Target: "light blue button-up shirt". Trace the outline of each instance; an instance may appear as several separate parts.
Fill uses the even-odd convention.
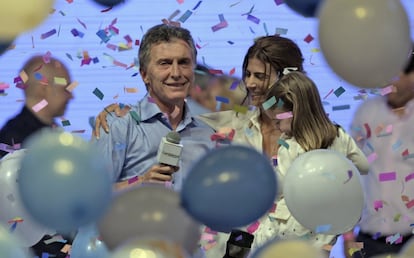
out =
[[[136,106],[131,107],[130,114],[123,117],[118,117],[114,115],[108,115],[107,119],[110,130],[108,134],[101,129],[99,141],[95,137],[92,141],[103,154],[104,158],[108,160],[113,169],[112,177],[114,182],[121,182],[135,176],[143,175],[147,171],[157,162],[156,156],[162,137],[165,137],[172,129],[167,118],[166,119],[156,104],[150,101],[147,94]],[[178,172],[174,173],[172,183],[173,189],[179,191],[194,162],[196,161],[214,147],[214,143],[210,140],[210,136],[214,133],[213,129],[202,122],[194,118],[186,105],[183,119],[175,130],[180,134],[183,148]]]

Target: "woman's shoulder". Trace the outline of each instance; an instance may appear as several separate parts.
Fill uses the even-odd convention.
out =
[[[236,112],[232,110],[227,110],[229,111],[222,111],[203,114],[199,115],[197,118],[213,128],[213,129],[217,130],[224,127],[236,128],[245,124],[251,116],[252,115],[251,111],[244,114]]]

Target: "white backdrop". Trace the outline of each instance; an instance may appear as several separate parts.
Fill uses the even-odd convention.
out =
[[[291,10],[284,4],[278,4],[273,0],[203,0],[128,0],[108,11],[102,12],[105,8],[99,6],[90,0],[56,0],[54,12],[38,27],[19,36],[15,42],[15,48],[0,56],[0,82],[8,83],[10,87],[0,99],[0,125],[21,109],[23,96],[22,91],[14,86],[13,79],[17,75],[24,61],[33,54],[44,54],[48,51],[65,62],[70,67],[73,79],[81,83],[74,91],[75,98],[71,103],[65,117],[72,125],[64,127],[69,131],[86,130],[79,134],[88,140],[92,132],[87,119],[95,115],[106,105],[113,102],[134,103],[145,94],[145,89],[137,72],[137,67],[132,65],[136,59],[138,47],[135,43],[149,27],[159,23],[165,18],[177,21],[189,10],[192,14],[182,23],[183,27],[190,29],[199,47],[198,61],[228,73],[234,68],[236,75],[240,76],[243,57],[255,37],[277,32],[294,40],[300,46],[305,58],[305,68],[312,79],[317,83],[327,111],[333,120],[348,129],[354,110],[361,100],[355,100],[359,89],[348,84],[338,78],[327,65],[320,51],[317,36],[318,19],[314,18],[305,18]],[[112,35],[106,44],[96,34],[98,30],[107,28],[112,23],[119,30],[119,34]],[[414,0],[402,0],[410,19],[410,27],[414,26]],[[115,46],[126,44],[128,35],[132,40],[132,49],[120,51],[111,49],[107,44]],[[84,51],[98,62],[87,65],[80,65]],[[220,22],[220,14],[227,21],[228,27],[213,32],[212,27]],[[331,92],[342,86],[346,91],[338,97]],[[41,35],[55,29],[57,33],[42,40]],[[93,94],[96,87],[105,95],[102,100]],[[333,106],[350,105],[349,109],[333,111]],[[83,37],[75,36],[70,32],[74,29],[82,33]],[[114,60],[131,67],[127,68],[113,64]],[[137,93],[128,93],[125,88],[137,88]],[[256,22],[248,19],[247,12],[257,18]],[[309,42],[304,41],[309,34],[315,39]]]

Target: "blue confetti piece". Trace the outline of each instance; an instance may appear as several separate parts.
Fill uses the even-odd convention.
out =
[[[263,103],[262,102],[262,106],[264,110],[268,110],[270,108],[275,104],[276,104],[276,100],[275,96],[272,96],[271,98],[267,100]]]
[[[36,72],[34,75],[36,80],[41,80],[43,77],[41,73]]]
[[[227,103],[228,104],[229,103],[229,99],[225,97],[220,96],[216,96],[216,98],[215,98],[217,102]]]
[[[314,231],[317,233],[322,233],[326,232],[330,230],[331,226],[332,225],[328,224],[326,225],[321,225],[317,226],[316,230]]]
[[[196,5],[192,10],[194,11],[195,10],[199,7],[202,2],[203,1],[199,1]]]
[[[189,10],[188,10],[177,20],[183,23],[192,15],[192,12]]]
[[[101,101],[104,97],[104,94],[97,88],[95,88],[93,92],[93,94],[99,98]]]

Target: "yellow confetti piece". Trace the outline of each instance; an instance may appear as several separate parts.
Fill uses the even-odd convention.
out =
[[[22,79],[23,83],[26,83],[28,81],[28,77],[27,73],[23,70],[19,73],[20,78]]]
[[[67,83],[67,80],[63,77],[54,77],[54,84],[61,85],[65,85],[66,87]]]
[[[233,110],[236,112],[242,113],[243,114],[247,113],[248,109],[248,107],[239,105],[237,105],[237,104],[233,106]]]
[[[320,52],[320,49],[318,48],[312,48],[311,51],[312,53],[316,53]]]

